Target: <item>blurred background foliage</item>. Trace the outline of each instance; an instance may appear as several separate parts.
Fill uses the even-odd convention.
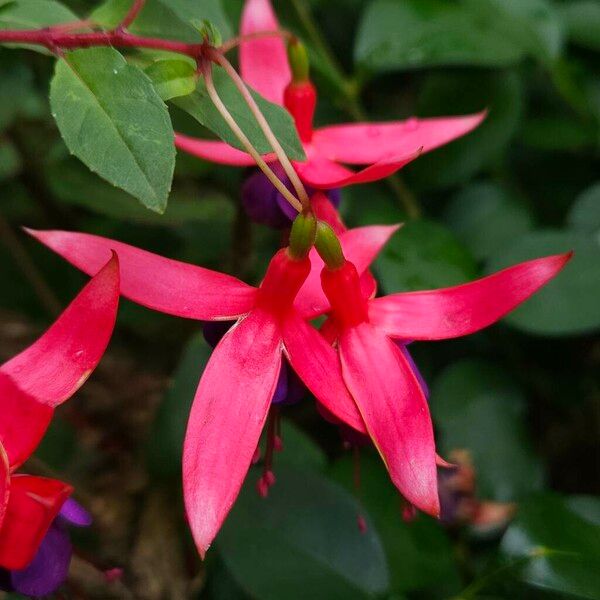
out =
[[[315,82],[319,90],[318,123],[457,114],[488,109],[488,117],[477,132],[417,160],[391,181],[344,190],[341,211],[349,224],[406,222],[374,266],[384,292],[452,286],[521,260],[574,249],[576,257],[550,285],[497,325],[466,339],[411,346],[431,389],[431,407],[441,454],[467,449],[476,471],[478,496],[490,500],[519,503],[515,519],[506,527],[487,532],[472,526],[445,527],[424,516],[404,522],[401,502],[371,449],[363,450],[361,491],[353,486],[352,461],[336,429],[320,420],[310,399],[284,411],[284,451],[276,455],[277,482],[267,500],[258,499],[254,472],[204,565],[199,564],[185,528],[179,489],[181,445],[187,415],[200,372],[211,353],[196,324],[163,316],[123,301],[111,353],[81,393],[64,409],[41,448],[35,468],[56,470],[79,485],[80,496],[96,514],[96,528],[78,541],[85,554],[75,563],[69,598],[92,579],[90,564],[125,567],[121,588],[95,584],[85,597],[293,599],[298,598],[600,598],[599,417],[600,413],[600,217],[600,1],[591,0],[275,0],[275,8],[284,26],[299,34],[310,48]],[[124,192],[110,186],[69,155],[49,114],[48,90],[53,64],[44,54],[2,48],[0,52],[0,327],[3,357],[13,354],[43,327],[84,281],[81,275],[22,235],[18,226],[75,229],[110,236],[179,259],[230,272],[256,283],[279,240],[278,233],[247,222],[238,195],[245,173],[179,155],[166,214],[151,213]],[[236,31],[242,0],[208,2],[225,33]],[[171,114],[179,130],[206,135],[190,117],[174,108]],[[78,16],[87,16],[97,4],[81,0],[63,2]],[[183,30],[165,18],[150,24],[166,35]],[[368,521],[365,534],[356,527],[358,513]]]

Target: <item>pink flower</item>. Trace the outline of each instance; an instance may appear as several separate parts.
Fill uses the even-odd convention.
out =
[[[313,118],[316,102],[316,91],[310,81],[293,82],[284,43],[280,37],[266,37],[245,42],[240,45],[240,68],[243,79],[252,87],[272,102],[284,105],[293,116],[307,157],[306,161],[295,161],[294,166],[303,181],[312,187],[327,189],[374,181],[388,176],[416,158],[422,152],[429,152],[473,130],[483,120],[485,113],[456,117],[446,117],[377,123],[344,124],[314,129]],[[255,164],[251,156],[222,142],[197,139],[176,133],[176,144],[179,149],[209,161],[236,166],[251,166]],[[277,30],[279,25],[269,0],[247,0],[242,14],[241,35]],[[343,164],[370,165],[357,172],[349,171]],[[276,160],[274,155],[267,155],[265,159],[272,162]]]
[[[410,362],[394,340],[441,340],[470,334],[491,325],[528,298],[557,274],[571,257],[570,253],[527,261],[467,284],[439,290],[399,293],[368,300],[361,288],[360,276],[352,262],[342,260],[338,268],[324,268],[321,275],[323,288],[331,304],[331,319],[323,330],[327,338],[337,343],[344,381],[356,405],[354,419],[349,419],[351,408],[346,406],[346,423],[358,430],[368,434],[384,460],[393,482],[407,500],[421,510],[435,516],[439,516],[435,446],[432,425],[425,393]]]
[[[295,258],[284,248],[275,255],[260,286],[256,289],[231,276],[159,256],[116,241],[92,235],[58,231],[30,232],[33,236],[85,272],[94,272],[114,249],[119,255],[121,271],[121,292],[125,297],[155,310],[178,316],[201,320],[237,320],[217,345],[205,369],[193,403],[184,444],[183,473],[185,502],[189,521],[200,555],[204,555],[236,499],[255,452],[275,390],[282,363],[282,354],[327,412],[343,422],[354,419],[355,406],[343,382],[337,354],[319,333],[305,322],[304,318],[325,312],[329,306],[320,286],[319,270],[323,263],[314,249],[307,258]],[[371,226],[348,231],[340,237],[346,254],[352,257],[360,271],[365,271],[379,250],[397,228],[393,226]]]
[[[119,270],[117,257],[109,255],[110,261],[92,272],[97,273],[49,329],[32,345],[0,367],[0,568],[11,570],[23,569],[30,564],[53,522],[73,489],[70,485],[57,480],[22,474],[14,472],[33,452],[41,440],[51,420],[55,408],[72,396],[87,379],[102,357],[113,330],[119,300]]]

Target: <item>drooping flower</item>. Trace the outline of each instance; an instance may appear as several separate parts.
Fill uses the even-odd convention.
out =
[[[441,340],[470,334],[491,325],[528,298],[558,273],[570,258],[570,254],[556,255],[524,262],[473,282],[454,287],[427,291],[399,293],[373,299],[366,298],[361,288],[360,277],[354,265],[343,257],[341,252],[334,251],[321,275],[323,288],[331,304],[331,320],[325,330],[328,338],[336,341],[342,367],[343,379],[357,407],[354,421],[345,421],[359,431],[361,422],[384,460],[393,482],[407,500],[421,510],[439,516],[435,446],[432,425],[424,389],[406,355],[394,340]]]
[[[280,37],[273,36],[244,41],[240,47],[240,69],[242,77],[248,84],[272,102],[284,105],[293,116],[307,159],[293,164],[304,183],[315,188],[329,189],[373,181],[387,177],[410,162],[422,152],[429,152],[466,134],[478,126],[484,117],[484,113],[466,116],[419,119],[381,123],[344,124],[314,129],[313,118],[316,102],[316,90],[308,78],[293,79],[284,44]],[[176,144],[179,149],[209,161],[235,166],[251,166],[255,164],[251,156],[222,142],[197,139],[176,133]],[[269,0],[247,0],[242,14],[241,35],[278,30],[279,24]],[[350,171],[344,164],[369,166],[357,172]],[[275,155],[267,155],[264,159],[271,163],[276,160]]]
[[[497,502],[482,500],[477,496],[477,474],[469,452],[465,450],[455,450],[450,453],[449,458],[453,464],[438,469],[438,485],[440,500],[440,519],[445,526],[453,528],[468,525],[477,533],[487,535],[491,533],[497,533],[506,527],[516,512],[516,504],[507,502]]]
[[[205,321],[236,321],[218,343],[205,369],[194,400],[185,440],[183,466],[185,503],[190,524],[199,552],[204,555],[235,500],[253,457],[275,393],[284,354],[293,369],[327,411],[343,422],[355,417],[346,415],[347,407],[356,410],[342,379],[340,365],[335,351],[318,332],[305,322],[306,315],[319,315],[329,307],[320,285],[319,272],[322,262],[314,248],[308,256],[298,257],[286,247],[274,256],[259,287],[255,288],[231,276],[158,256],[120,242],[92,235],[57,231],[30,232],[33,236],[85,272],[94,272],[114,248],[119,255],[121,274],[121,294],[149,308],[173,315]],[[379,250],[397,228],[393,226],[371,226],[348,231],[340,237],[345,252],[354,259],[360,271],[365,271]]]
[[[119,278],[118,261],[115,254],[103,267],[92,272],[97,273],[53,324],[36,342],[0,367],[0,585],[28,595],[42,596],[51,593],[64,581],[70,560],[71,548],[65,529],[66,522],[81,526],[88,524],[88,518],[82,508],[68,501],[73,489],[69,484],[53,479],[14,472],[33,452],[41,440],[51,420],[55,408],[72,396],[87,379],[102,357],[114,328],[119,298]]]
[[[91,525],[92,519],[88,512],[72,498],[68,498],[64,503],[38,548],[36,553],[31,561],[25,568],[11,571],[0,569],[0,589],[7,591],[14,591],[27,596],[37,597],[49,595],[60,587],[67,577],[72,556],[72,549],[68,527],[86,527]]]

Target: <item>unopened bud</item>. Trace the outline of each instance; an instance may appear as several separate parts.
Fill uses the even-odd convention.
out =
[[[302,42],[296,38],[293,38],[288,44],[287,48],[288,58],[294,83],[301,83],[309,81],[309,60],[306,48]]]
[[[222,36],[218,28],[210,21],[206,19],[199,20],[197,19],[192,20],[192,25],[199,31],[201,36],[205,43],[215,47],[221,46],[222,42]]]
[[[317,223],[316,219],[312,213],[306,214],[302,213],[297,216],[292,225],[289,241],[289,253],[292,258],[300,260],[306,257],[311,249],[315,242],[317,230]]]
[[[315,246],[319,254],[328,268],[334,270],[343,266],[346,263],[339,239],[331,227],[323,221],[319,221],[317,227],[317,232]]]

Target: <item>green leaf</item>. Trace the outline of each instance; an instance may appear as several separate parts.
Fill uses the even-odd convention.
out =
[[[543,477],[540,463],[533,453],[524,423],[525,399],[522,392],[511,380],[510,375],[491,363],[477,360],[463,360],[448,367],[434,382],[431,392],[431,409],[436,427],[440,434],[439,441],[440,452],[443,456],[455,449],[467,449],[472,455],[477,472],[479,497],[501,501],[516,500],[541,487]]]
[[[22,167],[22,163],[21,158],[17,150],[9,140],[2,140],[0,137],[0,182],[13,177],[19,173]]]
[[[411,68],[451,65],[502,66],[514,64],[522,57],[522,49],[507,42],[498,32],[491,30],[490,25],[476,26],[474,16],[459,3],[449,3],[442,0],[374,0],[364,14],[356,37],[355,58],[360,65],[377,72]]]
[[[420,513],[414,522],[406,523],[402,517],[402,507],[398,493],[391,482],[380,457],[367,451],[361,453],[360,462],[361,483],[360,500],[373,520],[384,547],[391,579],[391,588],[393,592],[402,592],[428,588],[443,582],[447,588],[448,596],[460,582],[452,556],[451,546],[448,537],[438,522]],[[341,483],[350,491],[354,491],[354,475],[353,462],[348,456],[335,462],[331,470],[332,478]]]
[[[524,559],[524,565],[517,574],[520,579],[530,585],[544,590],[579,598],[600,599],[600,527],[582,518],[568,508],[567,502],[558,496],[548,494],[543,496],[537,496],[520,505],[516,520],[509,528],[502,539],[501,552],[510,559]]]
[[[600,233],[600,182],[597,182],[579,195],[572,206],[567,217],[567,224],[574,229],[592,234]]]
[[[200,378],[212,351],[200,332],[192,338],[186,347],[173,377],[172,383],[165,396],[157,413],[148,449],[148,458],[150,467],[154,474],[160,477],[168,479],[179,479],[181,475],[181,465],[183,441],[189,414],[193,400]]]
[[[467,8],[475,14],[478,22],[487,21],[493,29],[497,28],[498,32],[505,37],[506,42],[520,47],[524,53],[536,58],[542,62],[550,63],[559,58],[563,47],[564,37],[563,25],[558,11],[550,0],[463,0]]]
[[[277,455],[276,462],[278,467],[281,465],[284,470],[290,467],[313,470],[322,472],[325,468],[327,460],[323,450],[318,446],[316,442],[290,420],[285,418],[281,420],[281,437],[283,441],[284,450]]]
[[[189,62],[181,60],[161,60],[155,62],[144,71],[152,81],[154,87],[161,98],[165,101],[179,96],[183,96],[193,93],[196,87],[197,76],[194,67]]]
[[[276,484],[271,488],[267,499],[260,498],[256,491],[256,482],[259,475],[258,469],[252,469],[236,502],[217,539],[217,545],[226,565],[242,588],[253,597],[262,600],[286,598],[286,600],[368,598],[386,591],[389,578],[381,543],[371,522],[366,533],[360,533],[356,520],[360,509],[353,497],[336,485],[314,472],[286,469],[278,471]]]
[[[361,226],[375,224],[395,224],[403,222],[407,216],[400,209],[398,199],[383,182],[372,183],[346,187],[342,189],[342,201],[340,205],[340,209],[343,219],[353,226]]]
[[[577,0],[561,5],[559,9],[561,16],[565,21],[570,40],[582,46],[593,50],[600,51],[600,3],[596,0]]]
[[[505,318],[506,322],[517,328],[530,333],[544,335],[573,335],[587,332],[600,327],[600,270],[597,265],[600,254],[600,239],[587,234],[573,231],[539,230],[515,238],[510,244],[491,258],[486,266],[486,272],[493,272],[522,261],[548,255],[566,252],[573,250],[575,255],[559,275],[538,292]]]
[[[561,151],[568,150],[573,151],[593,147],[596,143],[596,132],[585,122],[572,117],[550,116],[552,117],[535,117],[529,118],[523,127],[521,134],[524,143],[533,148],[546,151],[557,150]]]
[[[355,58],[361,66],[377,72],[404,69],[454,65],[497,67],[515,64],[527,54],[532,54],[543,60],[551,60],[558,56],[562,43],[562,34],[557,14],[546,0],[465,0],[454,2],[439,0],[376,0],[369,5],[362,18],[356,40]]]
[[[585,520],[590,522],[600,527],[600,498],[595,496],[581,495],[576,496],[570,496],[567,501],[569,509]]]
[[[147,36],[169,38],[191,43],[203,41],[200,34],[193,23],[204,20],[212,22],[226,38],[232,35],[232,30],[223,10],[221,0],[147,0],[144,7],[130,27],[130,31]],[[114,28],[121,22],[131,6],[131,0],[108,0],[89,15],[93,21],[108,29]]]
[[[77,16],[69,9],[60,3],[53,0],[5,0],[0,2],[0,29],[32,29],[55,25],[70,22],[77,20]]]
[[[262,154],[272,152],[272,149],[238,89],[224,70],[218,67],[213,67],[213,78],[215,87],[223,102],[256,149]],[[243,150],[242,146],[214,105],[207,92],[203,77],[199,82],[195,92],[184,97],[173,99],[174,104],[187,112],[200,123],[212,131],[226,142],[233,146]],[[305,160],[305,156],[291,115],[282,107],[268,101],[252,90],[253,96],[275,135],[288,156],[295,160]]]
[[[137,198],[147,207],[158,212],[165,211],[175,163],[174,134],[167,109],[142,70],[128,64],[118,52],[111,48],[96,48],[71,52],[58,61],[50,90],[51,109],[67,147],[91,169],[114,185],[120,187]]]
[[[400,291],[437,288],[460,284],[472,279],[476,273],[475,263],[469,252],[459,243],[451,232],[439,224],[422,220],[414,220],[405,224],[388,243],[377,263],[376,268],[384,288],[387,293]]]
[[[472,184],[464,188],[453,197],[445,212],[445,221],[478,260],[487,259],[515,237],[531,229],[533,220],[530,210],[518,197],[502,186],[489,182]]]
[[[513,136],[519,124],[523,106],[521,81],[516,74],[508,71],[502,72],[446,72],[433,73],[426,78],[418,102],[418,116],[432,116],[475,113],[487,108],[489,112],[485,120],[477,129],[466,136],[420,158],[407,168],[407,174],[415,186],[423,190],[439,189],[465,183],[484,168],[497,162]]]
[[[69,9],[60,3],[53,0],[0,0],[0,29],[36,29],[75,21],[79,18]],[[22,47],[48,54],[45,48],[37,45],[20,44],[6,44],[12,47]]]
[[[125,222],[159,226],[179,227],[187,223],[220,220],[230,220],[233,216],[234,210],[232,204],[225,196],[210,190],[204,191],[200,194],[185,194],[175,191],[171,194],[167,208],[163,214],[147,210],[133,197],[99,178],[77,162],[69,160],[56,163],[46,170],[46,177],[52,193],[61,201],[72,206],[80,207],[101,215]]]

